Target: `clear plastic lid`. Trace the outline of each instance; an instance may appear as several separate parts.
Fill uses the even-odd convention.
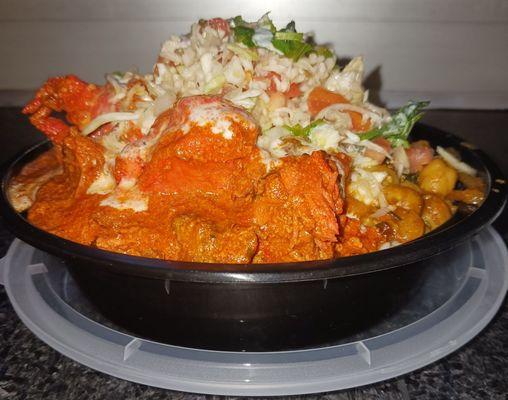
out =
[[[13,306],[23,322],[38,337],[61,353],[85,365],[108,374],[128,380],[153,386],[177,390],[210,394],[263,396],[314,393],[355,387],[395,377],[432,363],[457,349],[479,333],[493,317],[500,306],[508,286],[508,258],[505,244],[493,228],[487,228],[468,243],[428,260],[436,265],[415,298],[401,310],[358,338],[324,347],[294,351],[253,353],[249,352],[222,352],[179,347],[150,341],[130,335],[97,315],[82,295],[63,265],[58,260],[39,251],[18,240],[14,241],[1,264],[3,271],[0,276]]]

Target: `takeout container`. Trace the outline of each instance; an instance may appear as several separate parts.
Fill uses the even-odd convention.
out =
[[[47,142],[31,148],[6,166],[2,173],[2,189],[0,195],[0,210],[8,228],[21,239],[36,247],[61,258],[85,295],[104,316],[122,328],[142,337],[177,345],[221,350],[271,351],[324,345],[353,337],[404,305],[419,288],[430,268],[437,268],[427,259],[462,242],[493,221],[501,213],[506,201],[506,181],[497,167],[484,153],[453,135],[419,123],[412,132],[412,140],[426,139],[434,146],[452,147],[459,151],[463,160],[478,170],[487,182],[485,202],[476,210],[469,214],[459,212],[442,227],[414,241],[389,249],[364,255],[329,260],[298,263],[247,265],[229,265],[168,261],[138,257],[110,252],[68,241],[38,229],[12,208],[5,193],[9,179],[29,160],[46,150],[50,146]]]

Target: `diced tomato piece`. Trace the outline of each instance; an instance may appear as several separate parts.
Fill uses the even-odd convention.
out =
[[[375,139],[371,141],[381,147],[388,153],[390,152],[392,147],[390,142],[385,138],[381,137]]]
[[[427,142],[421,141],[417,141],[412,144],[410,148],[406,150],[410,165],[410,172],[415,173],[421,171],[425,165],[429,164],[432,160],[434,155],[433,149],[429,146]]]
[[[339,94],[318,86],[311,91],[308,98],[307,102],[309,111],[312,116],[316,116],[321,110],[333,104],[348,104],[349,102],[346,98]]]
[[[302,93],[298,84],[294,82],[292,84],[291,82],[289,89],[284,93],[287,99],[288,98],[289,99],[300,96]]]
[[[264,76],[265,79],[269,79],[270,81],[270,83],[267,90],[269,94],[277,91],[277,88],[275,80],[276,79],[280,81],[281,79],[281,75],[275,72],[271,71]]]
[[[329,106],[335,104],[349,104],[349,101],[343,96],[339,94],[318,86],[310,92],[307,102],[309,111],[312,116],[316,116],[320,111]],[[352,111],[346,111],[349,115],[351,119],[353,131],[360,132],[367,131],[370,127],[370,121],[363,123],[362,120],[362,114]]]
[[[230,33],[230,29],[228,21],[221,18],[214,18],[209,20],[208,19],[208,24],[211,28],[224,31],[227,37]]]
[[[353,131],[358,132],[364,132],[369,130],[371,125],[370,121],[368,120],[364,123],[362,122],[363,118],[362,114],[357,112],[352,111],[348,111],[348,113],[350,117],[351,118]]]
[[[253,80],[269,80],[269,84],[267,90],[267,94],[271,94],[279,92],[277,87],[276,80],[281,81],[281,74],[271,71],[265,75],[261,77],[254,77]],[[284,92],[284,94],[288,100],[289,99],[300,96],[302,93],[300,89],[300,85],[296,82],[292,82],[288,90]]]
[[[364,154],[365,156],[370,158],[377,162],[379,164],[380,164],[385,160],[386,156],[386,154],[369,148],[367,148]],[[387,139],[383,138],[377,138],[372,141],[372,142],[381,147],[385,150],[386,153],[389,153],[391,150],[391,144]]]

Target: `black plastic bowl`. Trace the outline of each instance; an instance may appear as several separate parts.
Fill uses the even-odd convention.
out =
[[[493,221],[501,213],[506,201],[506,181],[497,167],[484,153],[453,135],[419,123],[412,132],[412,140],[427,139],[433,146],[452,147],[459,151],[463,160],[478,170],[487,183],[486,199],[478,209],[470,214],[457,213],[453,219],[438,229],[412,242],[389,249],[364,255],[312,262],[250,265],[210,264],[159,260],[114,253],[68,241],[38,229],[12,208],[5,193],[9,180],[22,166],[49,147],[48,142],[38,145],[23,153],[5,168],[2,175],[0,209],[7,226],[16,236],[34,246],[61,258],[84,293],[103,315],[124,329],[143,337],[177,345],[226,350],[276,350],[300,348],[334,342],[358,333],[403,306],[418,288],[430,268],[435,268],[427,259],[462,242]]]

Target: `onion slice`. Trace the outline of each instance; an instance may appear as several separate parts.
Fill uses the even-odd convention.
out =
[[[397,173],[398,177],[400,177],[404,171],[408,171],[410,167],[410,162],[406,153],[406,150],[401,146],[394,148],[393,155],[393,163]]]
[[[379,209],[375,212],[370,215],[369,218],[377,219],[389,213],[394,211],[396,207],[391,205],[389,205]]]
[[[351,111],[356,112],[362,114],[362,119],[371,119],[375,123],[381,123],[383,120],[382,116],[379,115],[372,111],[362,107],[349,104],[340,103],[336,103],[324,108],[317,114],[316,119],[330,119],[326,116],[331,112],[337,111],[338,112],[344,112]]]
[[[100,115],[94,119],[87,125],[83,129],[81,132],[82,135],[87,136],[101,126],[107,123],[114,122],[133,120],[139,119],[139,115],[134,113],[124,112],[113,112],[111,113],[107,113]]]
[[[439,155],[443,158],[443,160],[458,171],[472,176],[476,176],[477,172],[474,168],[463,162],[458,159],[453,155],[440,146],[437,146],[436,150]]]

